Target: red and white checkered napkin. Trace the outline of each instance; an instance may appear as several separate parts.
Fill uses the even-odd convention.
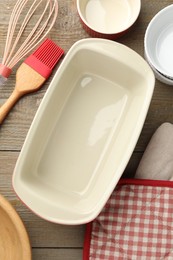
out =
[[[132,180],[128,180],[123,183],[120,182],[100,214],[94,221],[87,226],[86,237],[84,248],[84,259],[87,260],[155,260],[173,260],[173,182],[162,181]]]

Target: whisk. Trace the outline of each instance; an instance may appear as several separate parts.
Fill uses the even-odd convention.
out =
[[[57,0],[17,0],[10,17],[9,24],[7,32],[6,40],[3,57],[0,66],[0,85],[2,85],[7,79],[11,73],[13,67],[42,41],[52,28],[56,20],[58,13],[58,4]],[[34,23],[34,26],[31,25]]]

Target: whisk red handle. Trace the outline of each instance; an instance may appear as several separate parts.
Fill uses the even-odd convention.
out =
[[[11,73],[12,69],[11,71],[11,68],[8,67],[3,64],[0,64],[0,76],[1,74],[4,78],[8,78]]]

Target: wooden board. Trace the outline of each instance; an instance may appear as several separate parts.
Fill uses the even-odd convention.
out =
[[[29,128],[35,114],[53,76],[53,74],[38,92],[30,94],[24,97],[18,102],[4,122],[0,127],[0,193],[6,197],[16,209],[24,223],[28,232],[33,250],[33,260],[51,260],[55,259],[66,260],[78,260],[82,259],[82,251],[85,227],[84,225],[78,226],[66,226],[49,223],[36,216],[23,205],[16,196],[12,188],[11,178],[15,165],[17,159]],[[153,97],[140,138],[123,176],[126,177],[131,177],[133,176],[143,153],[152,135],[159,125],[166,121],[173,123],[173,87],[164,85],[156,80],[156,83]],[[59,14],[55,25],[49,36],[53,40],[63,48],[67,54],[67,52],[74,42],[80,39],[90,37],[83,29],[78,16],[76,6],[76,0],[59,0]],[[161,9],[171,3],[171,1],[152,0],[154,1],[144,0],[142,3],[141,12],[138,20],[129,33],[116,41],[120,42],[128,46],[143,56],[144,49],[143,44],[145,30],[151,18]],[[0,56],[2,56],[7,28],[9,19],[9,14],[15,1],[13,0],[0,0]],[[0,106],[8,98],[12,91],[15,83],[15,74],[18,64],[14,69],[12,75],[4,86],[0,86]],[[58,69],[59,63],[55,69]]]

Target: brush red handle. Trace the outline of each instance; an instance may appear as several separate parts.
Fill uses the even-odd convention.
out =
[[[0,108],[0,124],[1,124],[9,112],[12,108],[22,95],[22,93],[17,91],[15,88],[11,95],[7,100]]]

